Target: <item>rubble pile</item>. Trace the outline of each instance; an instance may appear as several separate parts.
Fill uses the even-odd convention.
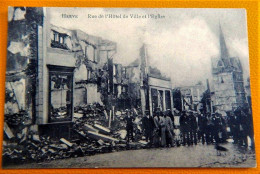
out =
[[[135,141],[130,143],[126,143],[126,134],[124,117],[125,111],[115,113],[113,118],[111,118],[110,129],[109,126],[109,119],[104,107],[98,104],[88,105],[75,108],[75,111],[73,121],[74,122],[70,139],[60,138],[62,139],[54,139],[48,136],[39,136],[37,125],[31,126],[25,126],[21,128],[16,133],[9,128],[9,123],[5,123],[5,137],[3,153],[3,163],[9,163],[40,162],[42,161],[60,159],[83,156],[119,151],[131,149],[138,149],[146,147],[147,143],[142,140],[142,135],[140,130],[140,119],[136,117],[135,126],[137,131],[135,137],[137,137]]]
[[[25,113],[27,112],[22,110],[20,111],[18,112],[20,113],[9,114],[5,114],[4,120],[7,124],[8,122],[8,125],[13,126],[11,125],[15,126],[23,124],[25,124],[26,121],[28,121],[29,117],[27,113]]]
[[[13,143],[6,145],[3,151],[3,162],[8,162],[8,164],[13,163],[34,162],[47,161],[45,160],[61,159],[65,158],[72,157],[84,156],[84,153],[81,147],[74,143],[70,143],[70,142],[64,139],[61,139],[60,142],[51,140],[50,137],[40,137],[37,135],[33,135],[25,141],[19,144]]]

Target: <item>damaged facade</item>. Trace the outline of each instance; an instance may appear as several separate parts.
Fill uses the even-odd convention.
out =
[[[206,91],[206,87],[201,83],[203,82],[198,82],[196,85],[190,86],[181,87],[177,88],[180,92],[181,94],[181,100],[182,110],[196,110],[198,111],[201,107],[201,101],[203,97],[204,92]]]
[[[127,68],[121,64],[114,63],[113,66],[113,95],[115,99],[115,106],[116,110],[122,110],[129,109],[131,108],[130,99],[128,91],[128,88],[129,78],[127,74]]]
[[[5,94],[6,98],[5,105],[5,120],[17,125],[21,123],[24,124],[31,124],[35,122],[36,106],[36,92],[35,85],[37,77],[36,75],[37,69],[37,55],[38,51],[37,38],[37,26],[43,26],[43,10],[40,8],[19,8],[9,7],[8,24],[8,43],[6,77],[6,89]],[[28,116],[26,117],[20,117],[16,119],[10,119],[20,114]]]
[[[95,36],[89,35],[79,30],[70,30],[50,24],[49,8],[13,8],[13,16],[9,22],[9,40],[6,77],[6,93],[5,118],[8,119],[8,117],[23,111],[28,115],[28,124],[45,125],[56,123],[70,123],[73,117],[74,109],[80,106],[97,103],[102,105],[108,103],[105,99],[111,94],[113,90],[113,61],[113,56],[116,52],[116,43]],[[24,17],[15,17],[17,9],[24,12]]]
[[[172,86],[170,78],[163,76],[160,71],[156,68],[150,66],[149,60],[149,56],[147,50],[147,46],[144,44],[140,49],[140,57],[130,64],[127,69],[129,76],[129,95],[134,99],[134,103],[136,103],[137,107],[140,106],[143,114],[145,110],[149,110],[151,115],[159,108],[162,111],[170,110],[173,111],[173,103],[172,90]]]
[[[218,110],[223,111],[230,111],[235,109],[238,107],[242,107],[246,104],[246,100],[244,84],[243,75],[243,70],[240,61],[238,57],[230,57],[228,51],[225,40],[224,35],[220,25],[219,29],[220,35],[219,33],[220,51],[220,57],[216,59],[212,59],[212,64],[213,86],[213,95],[211,96],[212,100],[213,109],[214,111]]]
[[[39,44],[39,50],[46,50],[46,53],[39,53],[39,71],[38,75],[39,79],[39,101],[43,99],[42,105],[38,101],[38,111],[42,110],[39,108],[44,108],[42,114],[40,111],[37,117],[38,124],[43,124],[51,122],[57,122],[66,120],[71,121],[73,114],[74,107],[81,106],[92,103],[102,103],[101,98],[102,93],[99,87],[101,84],[100,74],[109,73],[108,68],[108,52],[116,51],[116,44],[98,37],[89,35],[79,30],[69,30],[52,25],[48,23],[47,19],[45,23],[43,29],[39,28],[39,43],[41,43],[41,37],[46,35],[47,40],[42,42],[43,43],[48,43],[41,48]],[[41,63],[41,57],[43,55],[43,60]],[[100,53],[102,52],[106,52],[105,54]],[[44,88],[42,84],[46,85]]]

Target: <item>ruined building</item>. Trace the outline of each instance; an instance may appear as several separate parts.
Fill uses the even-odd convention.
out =
[[[199,82],[195,85],[189,86],[179,87],[173,90],[179,90],[181,94],[181,103],[182,107],[181,110],[190,110],[188,109],[199,110],[200,108],[200,103],[203,96],[203,94],[206,90],[206,87],[201,83],[203,82]]]
[[[214,111],[219,110],[224,111],[228,111],[233,110],[240,106],[242,107],[246,102],[245,91],[243,77],[243,70],[240,61],[238,57],[231,57],[228,51],[225,40],[224,35],[220,25],[219,30],[220,57],[216,59],[212,59],[212,65],[213,85],[212,96],[211,96],[213,108]]]
[[[113,96],[115,99],[115,101],[114,106],[116,110],[121,110],[130,109],[130,99],[128,93],[128,85],[129,79],[127,75],[126,67],[121,64],[115,63],[113,65]]]
[[[147,47],[145,44],[140,48],[140,57],[133,62],[127,66],[127,73],[129,76],[129,93],[130,97],[136,105],[136,106],[140,106],[143,114],[145,110],[149,110],[151,115],[159,108],[162,111],[171,110],[172,112],[173,108],[172,89],[171,79],[162,75],[160,71],[152,66],[149,61],[149,57]]]
[[[116,52],[116,43],[94,36],[88,34],[80,30],[71,30],[56,26],[50,23],[50,8],[13,8],[13,17],[9,22],[9,34],[6,79],[6,94],[5,117],[24,111],[29,116],[28,124],[45,125],[70,124],[72,120],[74,111],[76,107],[92,103],[108,104],[107,100],[113,91],[113,56]],[[23,13],[25,15],[18,19],[15,13],[19,14]]]

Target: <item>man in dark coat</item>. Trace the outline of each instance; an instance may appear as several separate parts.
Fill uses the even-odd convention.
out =
[[[126,124],[127,138],[127,142],[129,143],[131,137],[131,140],[133,140],[133,123],[134,119],[130,112],[127,110],[126,112],[127,116],[125,118]]]
[[[251,108],[247,107],[248,108],[244,108],[243,112],[245,113],[247,118],[246,119],[245,125],[246,127],[246,135],[249,136],[249,137],[251,141],[250,147],[251,146],[253,149],[254,147],[254,139],[253,124],[253,120],[251,110]]]
[[[202,144],[205,144],[206,140],[206,135],[207,131],[206,133],[207,123],[207,116],[206,118],[205,114],[200,114],[198,115],[198,119],[199,135],[199,139],[201,139]]]
[[[153,132],[154,128],[154,121],[152,117],[151,118],[150,113],[149,111],[145,111],[145,115],[142,120],[142,125],[145,137],[147,142],[152,143]]]
[[[167,116],[169,116],[172,122],[173,129],[174,127],[175,129],[174,120],[174,115],[173,115],[171,110],[169,108],[167,111]]]
[[[189,142],[189,138],[188,133],[189,132],[188,127],[188,117],[186,113],[186,111],[182,111],[182,114],[180,118],[180,128],[182,139],[182,144],[185,145]]]
[[[160,118],[160,112],[158,111],[154,113],[154,119],[153,117],[154,121],[154,125],[153,138],[153,146],[158,147],[160,146],[160,139],[161,133]]]
[[[215,113],[215,115],[214,113],[212,117],[213,127],[213,136],[216,143],[220,143],[220,141],[222,138],[222,128],[223,122],[222,124],[221,114],[217,113]]]
[[[190,128],[190,138],[191,144],[193,144],[197,145],[197,133],[198,125],[196,120],[196,116],[194,115],[197,113],[190,112],[189,114],[189,118],[190,122],[189,120]]]
[[[207,113],[206,116],[207,120],[206,133],[206,143],[209,144],[213,143],[213,131],[214,133],[213,128],[214,126],[212,121],[212,117],[210,113]]]
[[[247,138],[248,134],[247,131],[248,133],[248,128],[249,124],[248,121],[249,121],[247,116],[243,110],[241,108],[238,115],[239,127],[239,133],[240,137],[239,142],[240,140],[240,145],[243,145],[247,147],[248,145]]]

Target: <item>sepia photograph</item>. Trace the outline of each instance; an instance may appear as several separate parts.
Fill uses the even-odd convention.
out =
[[[8,34],[6,68],[3,145],[2,156],[2,169],[59,168],[208,168],[256,168],[256,161],[251,96],[247,20],[247,13],[245,9],[227,8],[87,8],[65,7],[8,7]]]

